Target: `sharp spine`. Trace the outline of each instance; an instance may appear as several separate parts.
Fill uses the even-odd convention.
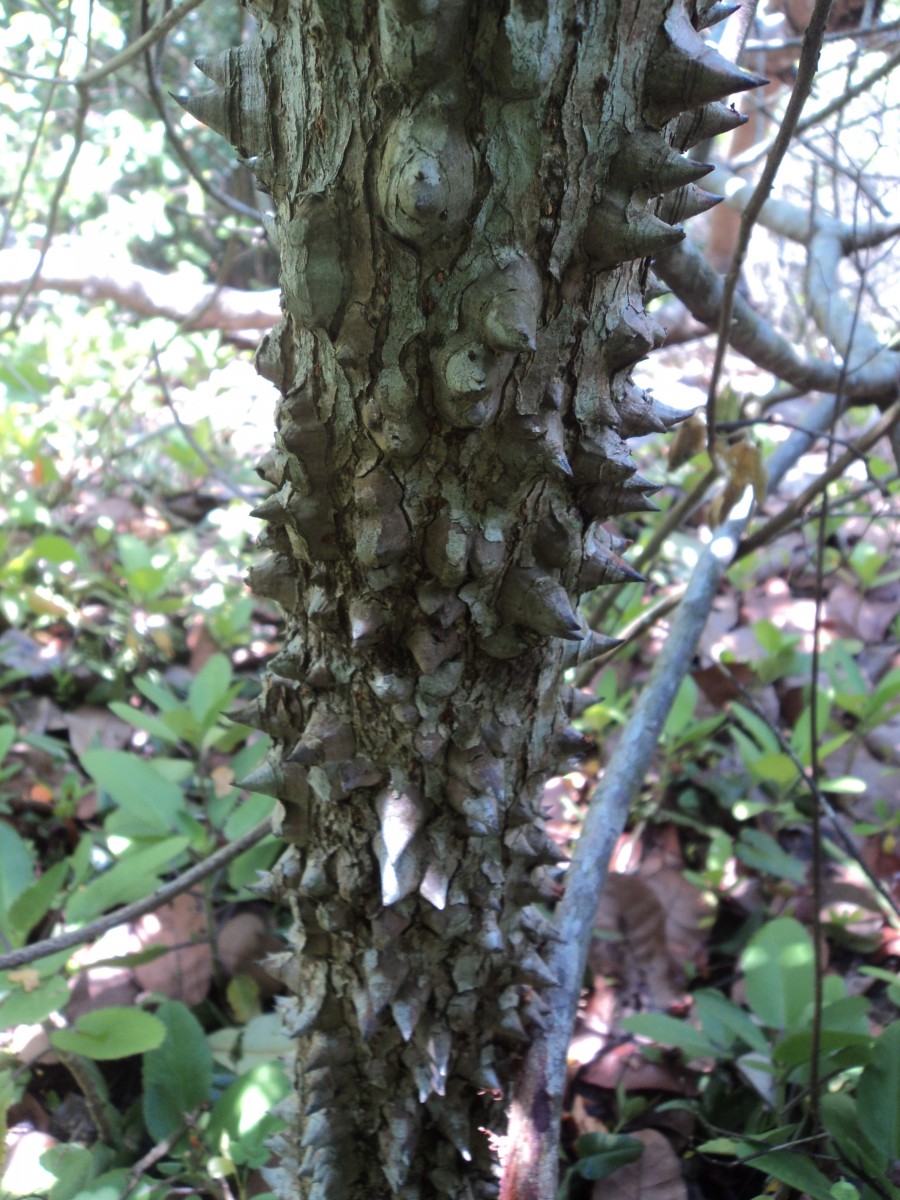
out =
[[[658,211],[663,220],[670,222],[678,222],[690,219],[713,208],[723,201],[724,197],[709,192],[691,183],[667,195],[659,202]]]
[[[581,638],[580,625],[565,590],[551,578],[534,569],[514,567],[508,570],[498,598],[498,608],[504,620],[525,627],[542,636],[561,638],[565,640],[577,640]]]

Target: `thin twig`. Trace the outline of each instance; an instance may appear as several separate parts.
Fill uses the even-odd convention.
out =
[[[56,62],[55,75],[51,79],[41,82],[47,82],[48,90],[41,111],[36,131],[30,143],[14,194],[7,203],[0,235],[0,247],[6,247],[10,229],[21,199],[27,179],[43,135],[44,126],[58,85],[61,81],[60,71],[66,56],[72,32],[72,4],[70,3],[66,17],[65,30]]]
[[[585,688],[605,664],[607,660],[620,655],[625,647],[641,639],[655,625],[677,607],[683,599],[686,589],[685,585],[678,585],[658,601],[650,606],[621,630],[617,630],[615,635],[619,643],[606,654],[602,655],[579,667],[575,675],[574,682],[575,688]]]
[[[874,24],[866,28],[844,29],[830,32],[825,35],[824,42],[831,43],[842,40],[850,40],[857,41],[876,37],[882,35],[900,32],[900,20],[886,23]],[[762,52],[801,47],[803,43],[802,37],[747,41],[745,47],[747,53],[763,51]]]
[[[80,93],[72,132],[73,144],[72,149],[60,175],[52,196],[44,233],[37,263],[30,279],[19,295],[3,331],[4,335],[13,332],[19,317],[38,279],[53,236],[60,205],[77,158],[83,145],[85,124],[89,106],[89,96],[85,93]]]
[[[717,432],[733,432],[758,425],[762,425],[772,428],[784,428],[807,433],[814,433],[818,439],[824,440],[830,444],[842,446],[849,450],[854,450],[854,443],[848,438],[841,437],[832,431],[816,431],[803,424],[779,416],[776,418],[765,416],[722,422],[718,422]]]
[[[805,35],[798,66],[796,81],[780,127],[767,158],[761,177],[746,208],[742,213],[737,243],[729,270],[726,276],[718,329],[718,341],[707,401],[707,427],[710,458],[714,461],[717,390],[729,341],[734,300],[742,266],[752,230],[769,195],[776,175],[796,129],[800,113],[812,89],[833,0],[816,0]]]
[[[809,505],[834,479],[838,478],[857,460],[864,457],[868,450],[890,431],[900,418],[900,401],[895,401],[874,425],[856,441],[853,448],[836,460],[799,495],[786,505],[784,509],[741,543],[736,558],[742,558],[769,542],[803,513]]]
[[[135,1163],[129,1172],[128,1181],[124,1190],[120,1193],[119,1200],[127,1200],[140,1183],[143,1175],[165,1157],[191,1126],[191,1120],[185,1119],[176,1129],[151,1148],[148,1152]]]
[[[116,926],[128,923],[150,912],[190,889],[197,883],[227,865],[241,854],[261,841],[271,830],[271,818],[266,818],[241,837],[217,850],[209,857],[162,886],[153,894],[104,916],[80,928],[33,944],[0,956],[0,970],[9,970],[62,951],[76,947],[101,935]]]
[[[795,131],[798,135],[821,126],[823,122],[846,106],[850,101],[869,92],[871,88],[883,78],[891,74],[900,64],[900,50],[877,68],[836,98],[798,123]],[[741,167],[751,165],[763,157],[774,143],[774,139],[741,155],[738,161]]]

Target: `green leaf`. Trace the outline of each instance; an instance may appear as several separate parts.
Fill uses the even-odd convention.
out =
[[[229,816],[224,827],[225,836],[230,840],[238,839],[271,814],[276,803],[272,798],[259,793],[250,793]]]
[[[699,687],[688,674],[683,679],[670,710],[663,729],[663,736],[668,742],[682,735],[693,719],[699,693]]]
[[[659,1043],[680,1049],[686,1058],[715,1058],[719,1052],[705,1034],[684,1021],[664,1014],[641,1013],[627,1017],[622,1022],[622,1026],[628,1031],[650,1039]]]
[[[48,1200],[73,1200],[90,1181],[94,1174],[95,1168],[94,1156],[88,1149],[73,1143],[63,1143],[51,1147],[42,1154],[40,1160],[41,1166],[56,1176],[57,1182],[50,1188]]]
[[[76,1195],[72,1200],[120,1200],[124,1191],[132,1182],[129,1171],[126,1167],[117,1169],[106,1172],[87,1183]],[[131,1193],[131,1200],[144,1200],[150,1193],[140,1187]]]
[[[145,836],[169,832],[177,827],[177,816],[186,804],[180,788],[164,779],[150,763],[126,752],[99,749],[86,751],[81,757],[82,765],[95,782],[127,813],[134,836]]]
[[[788,634],[769,620],[764,618],[751,625],[753,633],[767,657],[775,656],[786,649],[793,649],[798,645],[801,639],[799,634]]]
[[[160,1141],[172,1134],[183,1124],[184,1114],[193,1112],[210,1098],[212,1083],[212,1055],[202,1027],[187,1007],[179,1001],[167,1000],[157,1010],[156,1015],[166,1028],[166,1037],[161,1045],[143,1055],[143,1110],[146,1127],[153,1138]]]
[[[63,885],[70,868],[68,861],[64,860],[51,866],[36,880],[23,890],[10,906],[7,914],[8,926],[6,933],[13,945],[17,947],[23,945],[27,936],[37,923],[46,915]]]
[[[777,753],[780,749],[777,736],[765,719],[753,711],[735,702],[732,706],[732,714],[755,741],[757,745],[757,758],[761,752],[768,752]]]
[[[887,992],[888,997],[894,1005],[900,1007],[900,975],[880,968],[864,966],[859,969],[861,974],[867,975],[884,982],[888,985]]]
[[[761,782],[775,784],[782,788],[793,782],[798,775],[798,769],[792,760],[786,753],[779,751],[770,751],[762,754],[748,762],[748,766],[754,777]]]
[[[140,1009],[116,1006],[93,1010],[81,1016],[72,1028],[51,1031],[49,1036],[52,1044],[65,1052],[79,1054],[91,1059],[102,1060],[118,1059],[144,1053],[161,1045],[166,1035],[166,1026],[159,1018]]]
[[[134,679],[135,686],[139,692],[162,712],[169,712],[183,707],[182,702],[168,687],[146,676]]]
[[[694,993],[694,1004],[701,1027],[706,1035],[718,1046],[725,1050],[731,1050],[735,1039],[742,1041],[752,1049],[766,1055],[769,1051],[769,1041],[762,1029],[755,1023],[746,1011],[729,1000],[719,991],[712,989],[702,989]]]
[[[831,1183],[815,1166],[809,1158],[784,1148],[759,1155],[751,1145],[745,1144],[741,1146],[741,1155],[753,1155],[747,1165],[768,1175],[780,1182],[807,1194],[813,1200],[831,1200]]]
[[[29,548],[32,561],[43,559],[50,563],[59,564],[70,562],[80,565],[84,565],[84,557],[80,550],[70,541],[64,537],[52,534],[44,534],[35,539]]]
[[[820,1099],[820,1111],[824,1127],[832,1138],[845,1164],[854,1170],[860,1170],[876,1179],[885,1176],[888,1164],[887,1156],[875,1147],[865,1128],[861,1127],[858,1119],[856,1102],[847,1093],[833,1093],[825,1092]]]
[[[857,1086],[858,1123],[866,1130],[876,1147],[892,1161],[900,1158],[900,1020],[888,1026],[876,1040],[871,1061],[863,1070]]]
[[[9,993],[0,1003],[0,1028],[10,1029],[16,1026],[36,1024],[44,1020],[53,1012],[62,1012],[68,1003],[71,994],[65,978],[59,975],[39,980],[39,984],[28,991],[22,983],[9,980],[9,972],[0,977],[0,989]]]
[[[212,1153],[227,1153],[230,1144],[238,1141],[253,1133],[271,1112],[272,1108],[289,1094],[291,1085],[282,1065],[277,1060],[259,1063],[236,1080],[223,1092],[213,1107],[207,1129],[207,1143]]]
[[[266,837],[256,845],[239,856],[229,865],[226,876],[229,887],[239,892],[243,889],[247,889],[259,882],[259,872],[269,870],[282,851],[282,847],[274,837]],[[246,899],[252,898],[252,894],[248,892]]]
[[[216,654],[211,656],[191,682],[188,695],[188,704],[190,711],[200,726],[205,729],[214,722],[215,718],[230,701],[232,697],[229,693],[232,675],[231,663],[224,654]]]
[[[859,1200],[860,1194],[855,1185],[845,1180],[841,1180],[832,1185],[831,1192],[832,1200]]]
[[[174,862],[190,843],[187,837],[174,837],[155,842],[141,849],[127,851],[116,863],[72,895],[66,904],[65,911],[67,922],[76,923],[88,920],[118,905],[130,903],[155,890],[159,876],[170,869]]]
[[[292,1044],[284,1030],[280,1017],[274,1013],[267,1013],[253,1019],[243,1028],[228,1027],[219,1029],[207,1037],[214,1059],[240,1076],[260,1064],[269,1063],[284,1057],[292,1050]]]
[[[851,1062],[845,1062],[842,1058],[842,1066],[863,1065],[871,1059],[872,1036],[840,1030],[826,1030],[822,1029],[819,1038],[821,1061],[826,1061],[839,1052],[852,1049],[855,1053],[851,1056]],[[789,1036],[776,1046],[773,1053],[773,1060],[789,1068],[810,1063],[812,1048],[812,1031],[802,1030]]]
[[[745,978],[747,1001],[752,1011],[767,1027],[783,1030],[791,1029],[802,1017],[814,997],[814,954],[811,939],[801,924],[792,918],[779,918],[765,924],[750,940],[741,957],[741,965]]]
[[[180,740],[177,734],[158,716],[135,709],[131,705],[116,701],[112,701],[108,706],[111,711],[121,719],[135,727],[149,733],[153,736],[170,744],[177,744]]]
[[[623,1166],[640,1158],[645,1147],[639,1139],[620,1134],[592,1133],[580,1137],[577,1144],[579,1159],[576,1165],[576,1171],[582,1177],[589,1180],[602,1180]]]
[[[34,850],[30,843],[25,842],[11,825],[4,821],[0,821],[0,862],[2,866],[0,873],[0,918],[5,923],[10,908],[13,902],[32,881],[34,857]]]
[[[5,758],[16,738],[17,730],[13,724],[0,724],[0,763]]]
[[[735,850],[737,857],[748,866],[765,874],[778,878],[783,878],[799,884],[804,882],[806,874],[806,865],[784,851],[772,836],[756,828],[746,828],[741,831]]]

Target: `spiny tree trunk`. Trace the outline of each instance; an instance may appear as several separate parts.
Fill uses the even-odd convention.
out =
[[[186,101],[187,109],[232,140],[274,202],[286,316],[260,346],[258,368],[280,388],[275,447],[258,466],[275,490],[255,512],[269,523],[250,584],[286,609],[287,635],[249,720],[274,736],[277,752],[249,784],[280,799],[277,827],[290,847],[272,874],[271,890],[294,914],[290,949],[267,965],[290,989],[283,1016],[296,1042],[296,1102],[280,1144],[279,1195],[327,1200],[491,1196],[497,1185],[491,1132],[504,1127],[504,1096],[521,1047],[545,1019],[547,919],[540,908],[556,895],[559,854],[539,818],[543,783],[579,746],[563,670],[608,648],[576,615],[580,595],[602,584],[637,578],[601,521],[653,505],[623,439],[671,426],[678,414],[639,391],[628,372],[663,336],[642,305],[649,256],[684,236],[677,222],[711,203],[694,183],[707,169],[678,152],[741,120],[720,99],[755,82],[709,49],[695,29],[719,17],[707,4],[699,20],[680,0],[554,0],[256,0],[261,32],[250,44],[198,64],[218,89]]]

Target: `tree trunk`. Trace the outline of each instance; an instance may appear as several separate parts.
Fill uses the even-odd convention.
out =
[[[251,587],[285,607],[287,636],[248,720],[273,735],[278,751],[247,785],[279,798],[277,825],[290,847],[272,874],[271,890],[294,914],[290,949],[266,965],[290,989],[283,1016],[297,1042],[296,1101],[280,1144],[279,1196],[339,1200],[496,1195],[496,1138],[505,1125],[504,1097],[521,1048],[543,1022],[544,951],[561,855],[541,826],[542,785],[580,745],[562,672],[609,647],[576,614],[580,595],[602,584],[637,578],[601,521],[653,506],[623,439],[669,427],[679,415],[640,392],[628,372],[663,336],[641,303],[649,256],[684,236],[676,222],[709,203],[694,183],[707,169],[675,152],[740,122],[720,98],[755,82],[705,46],[681,0],[625,0],[619,7],[585,0],[256,0],[261,33],[241,48],[198,64],[218,88],[184,102],[191,113],[229,137],[273,199],[286,316],[259,347],[258,368],[280,388],[276,442],[258,468],[275,490],[259,507],[267,558],[251,571]]]

